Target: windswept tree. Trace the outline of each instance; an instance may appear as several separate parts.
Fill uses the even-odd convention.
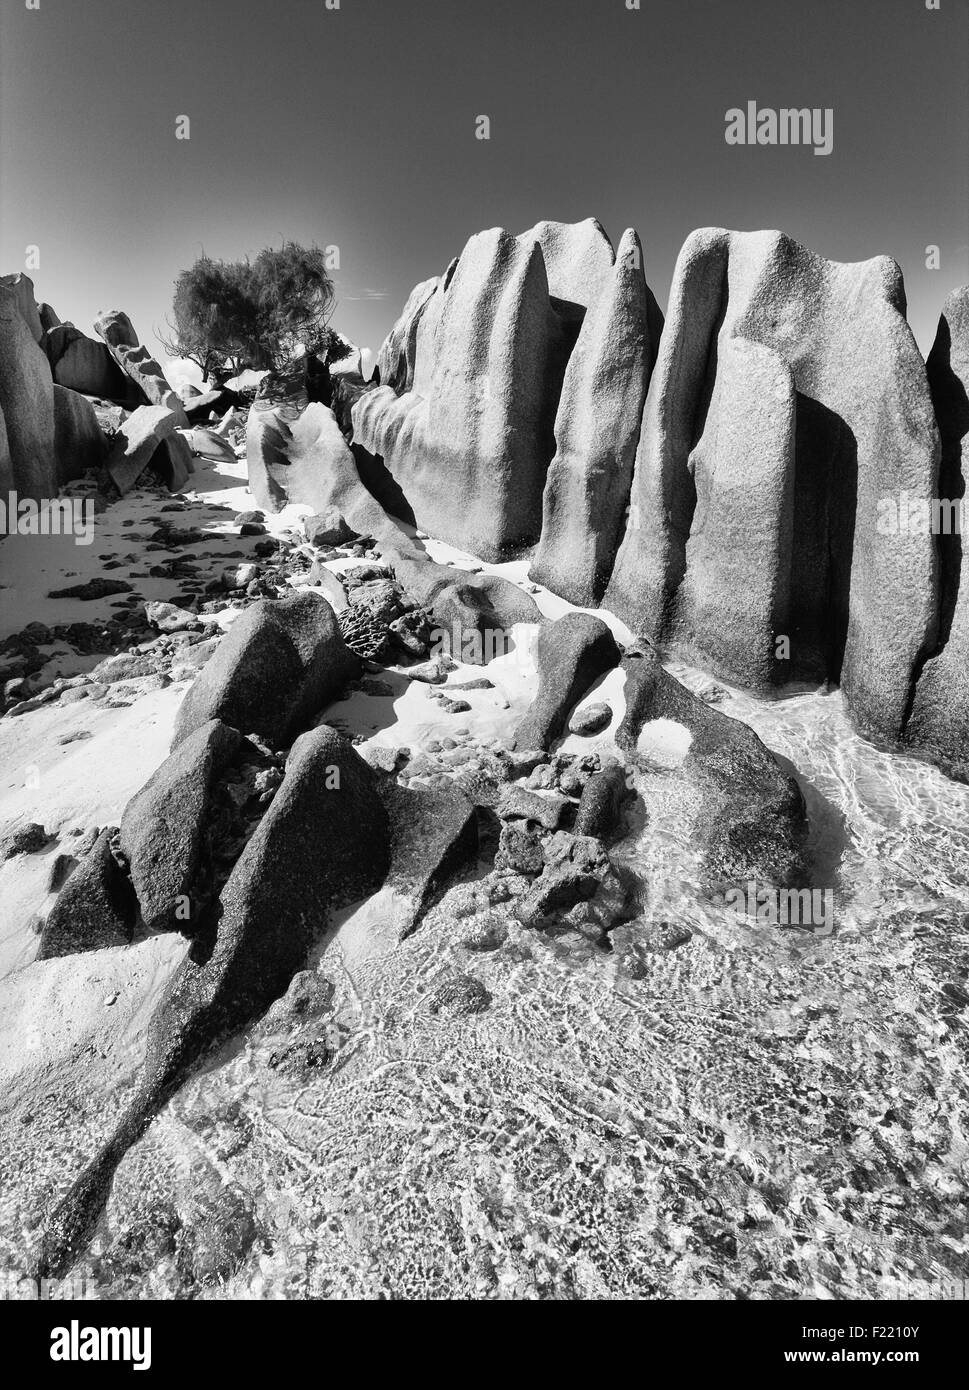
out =
[[[225,262],[203,255],[190,269],[182,272],[176,281],[170,335],[161,342],[168,354],[196,362],[206,379],[223,380],[246,368],[282,370],[304,352],[315,352],[326,346],[331,331],[327,326],[334,302],[334,289],[323,250],[286,241],[280,249],[266,248],[252,261]]]

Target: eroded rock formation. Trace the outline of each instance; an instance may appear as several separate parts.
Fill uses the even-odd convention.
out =
[[[846,266],[817,257],[778,232],[738,233],[709,228],[691,235],[678,260],[664,334],[645,409],[632,489],[629,523],[603,603],[645,635],[687,649],[697,662],[743,684],[762,687],[793,677],[841,680],[853,716],[862,729],[895,738],[901,735],[917,665],[934,640],[937,617],[936,557],[928,536],[882,537],[877,528],[879,498],[906,490],[921,497],[934,495],[940,449],[924,366],[907,324],[900,272],[888,257]]]
[[[938,648],[920,673],[906,735],[908,741],[936,757],[947,772],[969,781],[969,566],[965,563],[964,512],[947,506],[939,509],[941,574],[941,613]],[[969,446],[969,287],[963,287],[947,297],[936,339],[926,364],[941,435],[942,459],[938,497],[964,509]]]

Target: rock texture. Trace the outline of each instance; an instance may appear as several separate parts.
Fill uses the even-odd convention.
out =
[[[134,383],[148,403],[166,407],[175,413],[177,425],[187,427],[189,422],[180,399],[168,383],[159,364],[139,341],[137,334],[128,316],[121,311],[115,310],[99,317],[95,324],[96,331],[103,338],[116,362]]]
[[[920,673],[906,735],[908,741],[936,758],[949,774],[969,781],[969,566],[965,561],[965,539],[954,531],[939,536],[942,575],[939,647]],[[965,505],[966,480],[969,469],[969,287],[963,287],[947,297],[938,331],[927,365],[932,395],[941,434],[942,452],[939,497]]]
[[[37,1272],[55,1275],[68,1270],[100,1213],[116,1166],[205,1049],[251,1021],[284,992],[332,910],[378,889],[389,866],[389,828],[372,772],[349,743],[333,730],[323,725],[299,739],[290,753],[285,777],[272,805],[242,853],[211,912],[208,928],[193,945],[161,997],[149,1027],[145,1066],[133,1098],[111,1136],[50,1214],[44,1233]]]
[[[732,887],[746,883],[787,885],[804,883],[804,837],[807,827],[804,800],[798,785],[748,726],[724,715],[697,698],[663,669],[656,652],[647,647],[627,651],[621,663],[625,672],[625,714],[616,736],[617,745],[633,754],[642,752],[644,729],[658,721],[679,727],[687,747],[677,766],[665,770],[650,767],[649,778],[661,789],[665,780],[671,782],[679,805],[693,806],[693,836],[704,851],[708,873],[716,881]]]
[[[35,343],[43,345],[45,331],[35,297],[33,281],[23,272],[0,276],[0,290],[12,296],[23,319]]]
[[[577,605],[595,606],[603,595],[622,534],[643,408],[662,327],[662,315],[646,283],[640,239],[631,229],[624,235],[602,291],[589,306],[565,373],[555,428],[556,452],[549,469],[544,492],[541,537],[529,576]]]
[[[55,383],[73,391],[133,408],[144,402],[144,395],[116,361],[106,344],[86,336],[72,324],[66,323],[51,328],[46,334],[45,347]]]
[[[44,925],[37,960],[45,960],[60,956],[125,944],[130,941],[137,913],[137,904],[130,880],[115,858],[112,848],[112,830],[103,830],[92,848],[70,875]]]
[[[885,256],[856,266],[828,262],[776,232],[738,233],[709,228],[688,237],[677,265],[666,326],[646,403],[630,501],[630,519],[604,603],[636,629],[657,640],[679,644],[697,660],[728,677],[763,686],[794,675],[841,679],[852,715],[861,729],[897,738],[905,718],[914,670],[934,640],[937,578],[933,545],[927,537],[884,538],[877,531],[877,501],[887,494],[934,495],[940,450],[924,368],[904,316],[905,304],[899,268]],[[742,602],[735,581],[742,551],[745,580]],[[774,641],[783,635],[790,640],[789,659]]]
[[[53,384],[54,440],[57,481],[62,484],[74,479],[89,469],[97,469],[104,465],[108,451],[108,445],[94,409],[86,397],[72,390]]]
[[[0,410],[4,420],[9,456],[10,484],[22,498],[43,499],[57,496],[57,471],[55,459],[55,432],[53,383],[48,363],[21,312],[19,288],[4,284],[0,289]]]
[[[318,402],[303,404],[257,400],[250,409],[246,430],[249,485],[257,505],[267,511],[278,511],[290,502],[306,503],[320,512],[327,510],[347,490],[362,490],[354,459],[329,408]]]
[[[437,276],[420,283],[411,291],[400,317],[384,341],[379,353],[377,364],[380,384],[391,389],[397,396],[413,390],[417,357],[418,335],[422,319],[429,302],[442,286],[442,278]]]
[[[321,595],[307,591],[282,600],[258,602],[241,614],[186,694],[177,716],[173,747],[215,718],[242,732],[260,734],[271,746],[282,747],[314,718],[358,670],[358,661],[345,646],[333,608]]]
[[[470,574],[455,567],[436,563],[414,549],[384,544],[381,552],[393,570],[395,578],[412,602],[427,610],[432,616],[436,626],[430,640],[439,652],[453,653],[471,664],[483,665],[507,649],[507,631],[517,623],[538,623],[542,616],[532,598],[511,581],[495,575]]]
[[[215,718],[185,738],[126,807],[121,824],[120,845],[128,860],[131,878],[145,925],[152,930],[179,929],[191,935],[196,919],[194,890],[208,828],[213,783],[240,747],[242,735]]]
[[[418,359],[413,389],[400,397],[387,385],[361,395],[352,412],[355,441],[384,462],[399,485],[420,526],[489,560],[498,558],[536,540],[541,529],[541,496],[552,444],[547,380],[558,326],[550,309],[548,280],[539,242],[494,229],[471,237],[446,288],[434,294],[442,299],[426,376]]]
[[[514,735],[517,749],[547,749],[564,733],[569,713],[597,678],[619,663],[620,652],[609,629],[603,621],[585,613],[570,613],[556,622],[546,624],[539,633],[537,643],[538,687],[533,703]]]
[[[398,908],[394,925],[397,938],[402,939],[411,934],[457,873],[474,860],[478,846],[478,829],[474,805],[456,786],[403,788],[390,779],[380,789],[391,829],[391,861],[387,882],[404,901]]]
[[[178,417],[167,405],[139,406],[121,425],[113,440],[106,466],[111,479],[122,495],[130,490],[147,467],[151,466],[172,477],[172,472],[171,455],[160,456],[160,450],[173,439]]]

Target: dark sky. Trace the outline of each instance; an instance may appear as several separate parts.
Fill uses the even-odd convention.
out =
[[[943,0],[937,13],[920,0],[642,0],[641,12],[628,12],[625,0],[341,0],[340,11],[327,11],[324,0],[43,0],[34,12],[21,0],[0,0],[0,267],[22,270],[26,245],[40,245],[39,296],[88,332],[99,308],[124,307],[149,345],[170,309],[172,281],[201,251],[231,259],[287,238],[341,247],[336,327],[376,349],[415,281],[442,270],[472,232],[497,224],[517,233],[542,218],[575,220],[595,214],[617,244],[624,227],[636,226],[644,241],[647,276],[664,308],[674,259],[686,235],[698,225],[781,228],[829,258],[852,260],[889,252],[903,265],[915,334],[927,350],[946,291],[969,280],[969,0]],[[834,153],[818,158],[810,148],[728,147],[724,140],[724,112],[753,100],[766,107],[834,107]],[[492,118],[491,142],[473,138],[478,114]],[[925,269],[925,246],[941,246],[942,270]],[[175,119],[191,116],[191,140],[175,140]]]

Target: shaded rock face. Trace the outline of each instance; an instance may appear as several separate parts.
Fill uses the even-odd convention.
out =
[[[93,407],[83,395],[54,383],[53,391],[54,427],[57,480],[62,485],[89,469],[98,469],[104,464],[108,450],[107,441]]]
[[[529,576],[575,604],[594,607],[603,595],[622,534],[644,402],[662,329],[662,315],[646,283],[641,245],[634,231],[626,231],[602,289],[588,309],[566,369],[555,426],[556,452],[549,469],[544,492],[542,534]]]
[[[186,923],[195,919],[192,891],[202,856],[214,782],[240,747],[242,735],[215,718],[185,738],[128,804],[122,817],[120,843],[128,862],[144,925],[153,930],[185,929]]]
[[[104,340],[116,362],[133,382],[148,403],[166,407],[174,412],[178,426],[187,427],[189,422],[180,399],[168,383],[159,364],[139,341],[137,334],[128,316],[121,311],[112,311],[98,318],[94,328]]]
[[[274,747],[282,747],[314,718],[358,670],[358,660],[345,646],[333,608],[322,596],[308,591],[283,600],[259,602],[243,613],[188,691],[177,715],[173,747],[214,718],[242,732],[258,734]]]
[[[514,745],[517,749],[548,749],[564,732],[570,711],[599,677],[619,663],[620,653],[610,630],[602,620],[584,613],[571,613],[556,622],[546,624],[539,632],[537,643],[538,687],[533,703],[516,731]]]
[[[632,796],[625,769],[620,763],[613,761],[591,776],[581,791],[573,832],[578,836],[590,836],[605,840],[611,838],[621,827],[624,805]]]
[[[35,343],[42,346],[45,331],[35,297],[33,280],[24,273],[20,272],[0,277],[0,288],[12,296],[23,319]]]
[[[168,989],[152,1023],[146,1066],[152,1089],[163,1086],[207,1044],[247,1022],[285,991],[314,939],[325,928],[329,911],[375,892],[388,871],[390,834],[386,814],[376,788],[375,775],[345,739],[326,725],[298,738],[287,761],[285,778],[271,806],[243,852],[222,891],[212,922],[213,942],[197,941]]]
[[[646,403],[631,492],[629,523],[603,603],[652,639],[677,644],[702,665],[747,685],[766,686],[794,677],[841,679],[851,714],[861,729],[897,738],[904,722],[914,669],[935,638],[937,574],[931,538],[878,534],[878,500],[905,490],[916,496],[934,496],[940,450],[923,363],[904,317],[904,296],[897,266],[887,258],[846,266],[813,255],[778,232],[737,233],[708,228],[689,237],[677,263],[666,326]]]
[[[679,726],[689,744],[680,764],[666,773],[677,785],[680,805],[693,805],[693,832],[704,853],[711,876],[733,887],[749,881],[784,886],[798,883],[804,871],[804,838],[807,827],[804,799],[795,779],[788,775],[751,728],[716,711],[686,689],[664,670],[655,651],[645,647],[628,651],[623,658],[625,714],[615,737],[618,746],[634,755],[641,747],[644,728],[654,721],[667,721]]]
[[[145,397],[134,382],[124,371],[112,355],[106,344],[86,336],[72,324],[66,323],[51,328],[46,335],[45,347],[55,383],[73,391],[133,408],[144,403]]]
[[[411,291],[400,317],[386,338],[379,352],[377,365],[380,384],[390,388],[397,396],[413,390],[417,356],[418,334],[422,318],[430,300],[442,285],[442,277],[433,277],[420,283]]]
[[[17,289],[0,285],[0,410],[4,420],[7,443],[9,485],[22,497],[38,500],[57,496],[53,383],[48,363],[21,312]]]
[[[603,589],[620,532],[643,400],[662,319],[642,274],[642,255],[634,232],[624,237],[618,264],[601,225],[592,219],[572,225],[544,221],[516,238],[497,228],[471,238],[455,265],[439,281],[426,281],[415,289],[380,353],[382,387],[362,395],[352,408],[355,443],[381,459],[397,481],[418,525],[491,561],[519,552],[543,534],[543,495],[548,465],[558,445],[557,467],[544,502],[544,526],[549,534],[538,571],[552,587],[576,593]],[[584,533],[583,521],[601,504],[597,540]],[[455,510],[455,482],[467,505]],[[581,538],[582,555],[571,555],[568,548]]]
[[[430,325],[429,306],[441,300],[425,367],[421,361],[425,345],[418,339],[412,389],[399,397],[388,385],[362,395],[351,412],[355,442],[383,461],[399,485],[420,526],[487,559],[498,559],[536,540],[541,528],[541,498],[547,465],[553,453],[552,423],[556,400],[555,361],[561,329],[549,299],[549,283],[539,242],[527,234],[517,239],[498,228],[471,237],[446,288],[438,288],[425,306],[423,318]]]
[[[45,923],[37,959],[44,960],[79,952],[126,944],[130,942],[137,913],[137,901],[129,878],[112,853],[112,830],[103,830],[92,848],[70,875]]]
[[[157,453],[161,445],[173,435],[177,421],[176,414],[164,405],[138,406],[121,425],[113,439],[106,469],[122,496],[132,488],[146,467],[155,465]]]
[[[338,732],[323,725],[297,740],[290,753],[283,781],[273,803],[240,856],[199,935],[163,993],[148,1029],[145,1066],[134,1096],[112,1135],[51,1213],[43,1235],[37,1267],[40,1274],[57,1274],[70,1268],[102,1209],[117,1164],[204,1051],[252,1020],[285,992],[315,938],[325,929],[330,911],[375,892],[389,868],[389,827],[372,771]]]
[[[943,533],[938,537],[941,563],[941,612],[938,648],[920,673],[905,737],[909,742],[936,758],[949,774],[969,781],[969,570],[964,559],[965,541],[960,533]],[[934,344],[926,364],[941,436],[942,452],[939,498],[965,504],[966,476],[969,469],[969,287],[962,287],[947,298]]]
[[[218,387],[197,394],[188,401],[183,402],[189,424],[201,424],[209,420],[212,413],[221,415],[231,408],[240,404],[240,397],[235,391],[224,387]]]

